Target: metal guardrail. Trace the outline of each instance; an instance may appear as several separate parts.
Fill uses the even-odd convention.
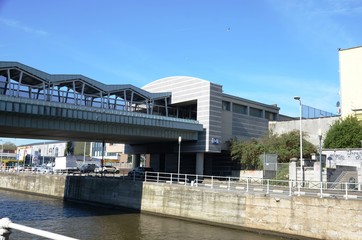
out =
[[[0,94],[0,100],[5,101],[9,101],[19,103],[24,103],[32,105],[36,105],[56,107],[68,109],[84,111],[89,112],[94,112],[108,114],[118,115],[122,115],[136,117],[141,117],[150,119],[163,120],[167,120],[175,122],[189,123],[194,124],[200,123],[196,120],[192,119],[179,118],[175,116],[168,116],[170,117],[165,116],[152,114],[148,114],[141,112],[137,112],[129,111],[118,109],[110,109],[98,107],[93,107],[82,105],[78,105],[70,103],[62,103],[57,100],[52,101],[48,101],[43,99],[29,99],[29,96],[24,97],[20,97],[4,95]],[[28,94],[28,91],[25,92]],[[54,97],[58,96],[51,96]]]
[[[147,182],[152,182],[162,184],[174,184],[194,187],[207,188],[217,190],[225,190],[253,194],[260,194],[272,196],[285,196],[289,197],[294,196],[306,196],[322,198],[334,198],[362,200],[362,183],[351,183],[347,182],[339,183],[304,181],[276,180],[271,179],[249,178],[226,177],[220,176],[169,173],[159,172],[147,172],[143,175],[133,176],[132,180],[143,180]],[[333,183],[334,188],[330,188],[331,187]]]
[[[183,174],[160,172],[148,172],[128,175],[129,169],[124,169],[119,173],[82,173],[78,172],[68,173],[58,173],[61,175],[68,175],[80,177],[104,177],[121,178],[124,180],[152,182],[159,184],[173,184],[182,185],[190,187],[194,187],[207,188],[217,190],[225,190],[251,194],[260,194],[272,196],[306,196],[324,198],[330,198],[351,199],[362,200],[362,183],[340,182],[342,183],[330,182],[306,181],[280,180],[256,178],[246,178],[188,174]],[[8,173],[19,174],[52,174],[57,175],[59,174],[27,171],[15,171],[7,171]]]
[[[73,238],[58,234],[42,230],[37,229],[14,223],[8,218],[3,218],[1,219],[0,220],[0,240],[9,240],[10,235],[12,229],[18,230],[27,233],[55,240],[78,240],[75,238]]]

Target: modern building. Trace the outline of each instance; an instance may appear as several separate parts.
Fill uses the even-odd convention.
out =
[[[270,105],[261,103],[230,95],[223,93],[222,86],[202,79],[192,77],[180,76],[174,76],[157,80],[143,87],[144,90],[154,93],[167,92],[172,93],[167,106],[173,107],[176,111],[175,115],[196,120],[204,126],[203,132],[199,134],[198,141],[180,142],[181,147],[180,172],[203,174],[224,175],[231,175],[232,170],[239,167],[237,162],[232,162],[228,149],[228,141],[232,139],[245,139],[258,138],[268,133],[268,122],[272,120],[278,120],[279,116],[279,109],[275,104]],[[145,153],[150,154],[150,164],[156,171],[177,172],[178,158],[178,138],[171,143],[134,144],[126,146],[126,152],[133,154],[138,154]]]
[[[228,150],[228,141],[232,139],[245,139],[258,138],[268,133],[268,121],[279,121],[279,108],[273,104],[264,104],[224,93],[221,85],[197,78],[182,76],[170,77],[157,80],[141,88],[128,84],[108,85],[82,75],[72,74],[49,74],[17,62],[0,62],[0,99],[4,106],[13,106],[22,118],[29,110],[36,120],[30,124],[28,115],[15,123],[29,123],[10,128],[5,126],[0,129],[4,137],[12,137],[13,133],[20,137],[54,139],[63,141],[104,142],[110,144],[126,143],[124,150],[107,152],[115,156],[102,156],[116,158],[118,153],[132,154],[136,164],[140,164],[141,156],[149,156],[146,160],[156,171],[177,172],[180,164],[180,173],[191,173],[221,175],[230,175],[233,169],[239,167],[237,163],[232,161]],[[44,114],[55,120],[50,131],[44,126],[51,121],[40,118]],[[32,157],[38,152],[49,154],[49,149],[41,149],[30,149]],[[94,155],[100,156],[99,144],[94,144]],[[63,151],[59,149],[58,154]],[[56,151],[52,151],[53,156]]]
[[[103,146],[103,142],[91,142],[90,145],[90,156],[91,158],[100,160],[103,159],[103,164],[106,165],[111,165],[115,166],[119,168],[131,168],[132,166],[132,159],[130,159],[128,154],[125,154],[125,144],[113,143],[106,143],[105,142],[103,152],[102,150]]]
[[[66,142],[54,141],[49,142],[47,141],[43,143],[38,143],[23,145],[17,147],[17,153],[20,161],[23,161],[25,165],[29,166],[32,165],[41,165],[53,162],[56,157],[60,157],[65,156]]]
[[[339,49],[339,58],[340,70],[339,68],[340,76],[340,85],[341,107],[341,112],[342,118],[352,114],[356,114],[358,118],[362,119],[362,102],[361,93],[360,89],[362,88],[362,46],[355,47],[346,49]]]

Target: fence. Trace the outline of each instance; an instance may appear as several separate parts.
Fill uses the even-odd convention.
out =
[[[192,187],[197,187],[233,191],[252,194],[260,194],[274,196],[307,196],[323,198],[328,198],[355,199],[362,200],[361,183],[351,183],[347,182],[343,183],[332,183],[326,182],[304,181],[278,180],[269,179],[249,178],[241,178],[217,176],[198,175],[157,172],[147,172],[143,175],[135,175],[131,178],[135,181],[138,180],[143,180],[147,182],[153,182],[159,184],[174,184]]]
[[[306,119],[310,119],[324,117],[330,117],[337,116],[337,114],[332,113],[328,112],[318,109],[306,105],[302,105],[302,118]]]
[[[231,177],[188,174],[183,174],[160,172],[146,172],[142,173],[128,172],[128,170],[123,172],[117,173],[63,173],[66,174],[70,174],[74,176],[82,177],[86,176],[91,177],[105,177],[120,178],[126,181],[140,181],[152,182],[158,184],[173,184],[182,185],[190,187],[199,187],[220,190],[236,191],[242,193],[254,194],[296,196],[307,196],[324,198],[325,197],[348,199],[355,199],[362,200],[362,183],[348,182],[329,182],[307,181],[284,180],[278,179],[253,178],[249,177]],[[33,172],[13,172],[13,174],[38,174]]]

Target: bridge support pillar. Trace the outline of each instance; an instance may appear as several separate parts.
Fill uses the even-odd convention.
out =
[[[201,175],[205,174],[204,173],[204,153],[196,153],[196,174]]]
[[[132,157],[132,167],[135,168],[140,166],[141,155],[139,154],[133,154]]]
[[[164,172],[165,170],[165,154],[150,154],[150,167],[151,167],[156,171],[160,172]]]

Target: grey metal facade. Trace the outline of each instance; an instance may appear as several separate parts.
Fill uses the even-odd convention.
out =
[[[172,94],[170,105],[173,106],[187,106],[185,105],[195,106],[196,116],[196,120],[203,125],[204,130],[199,136],[197,143],[183,143],[183,152],[219,152],[221,149],[219,144],[212,144],[212,139],[221,139],[221,108],[222,86],[198,78],[188,77],[180,77],[169,77],[155,81],[143,87],[143,89],[153,92],[164,92],[167,88],[167,92],[171,92]]]
[[[269,105],[226,94],[223,93],[222,86],[202,79],[182,76],[171,77],[160,79],[145,86],[144,89],[153,92],[171,92],[172,94],[170,105],[185,105],[195,103],[197,107],[196,119],[203,125],[204,131],[200,134],[197,142],[187,143],[183,148],[183,152],[213,152],[217,153],[226,148],[226,142],[232,138],[245,139],[257,138],[265,135],[268,131],[268,122],[271,120],[277,120],[279,116],[279,108],[274,105]],[[236,105],[245,108],[245,112],[241,113],[236,110]],[[227,110],[223,104],[228,103],[230,107]]]
[[[268,125],[269,121],[274,121],[278,120],[279,116],[279,108],[275,105],[269,105],[249,100],[226,94],[223,94],[223,108],[222,115],[223,119],[222,124],[222,137],[223,143],[231,139],[237,138],[238,139],[245,140],[255,138],[259,138],[263,136],[268,133]],[[226,149],[226,145],[224,144],[222,149]],[[229,105],[229,108],[225,107]]]

